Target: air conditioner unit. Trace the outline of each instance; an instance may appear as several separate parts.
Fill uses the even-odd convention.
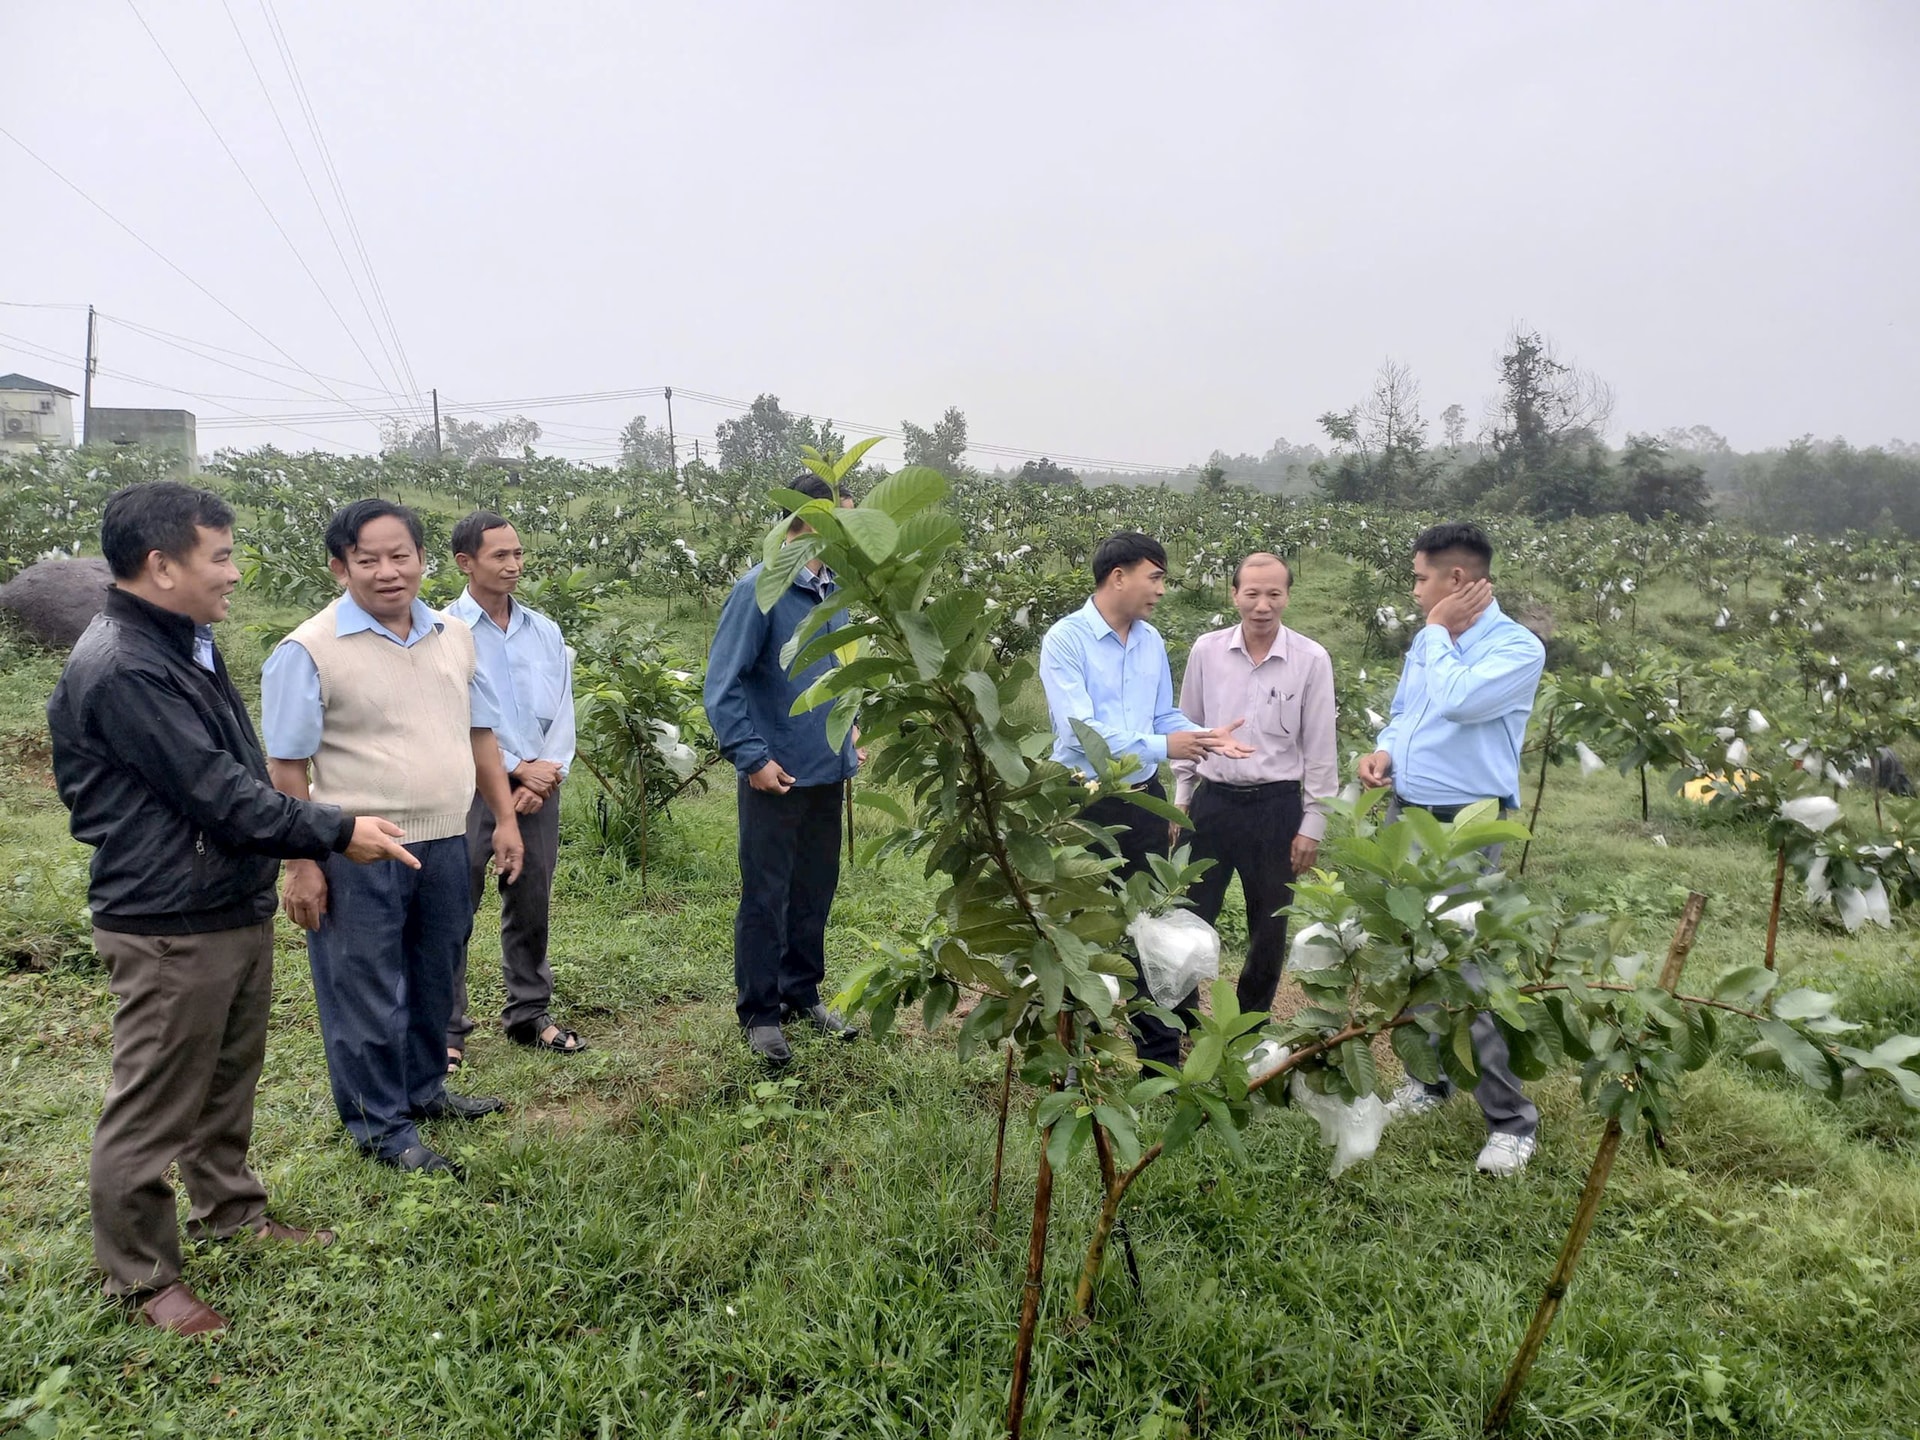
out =
[[[31,433],[31,428],[26,418],[18,415],[11,415],[6,418],[5,429],[8,436],[18,436]]]

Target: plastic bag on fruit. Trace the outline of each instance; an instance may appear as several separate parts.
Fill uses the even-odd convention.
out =
[[[1128,927],[1128,933],[1134,941],[1148,991],[1157,1003],[1172,1009],[1195,989],[1218,979],[1220,944],[1215,928],[1189,910],[1176,909],[1155,917],[1142,911]]]
[[[1312,1090],[1302,1073],[1296,1071],[1290,1078],[1289,1097],[1319,1122],[1322,1144],[1333,1147],[1335,1152],[1329,1174],[1335,1177],[1351,1166],[1373,1157],[1389,1117],[1385,1105],[1377,1096],[1367,1095],[1351,1101]]]

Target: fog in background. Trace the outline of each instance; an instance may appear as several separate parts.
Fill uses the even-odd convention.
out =
[[[543,426],[542,451],[612,460],[628,418],[666,419],[654,387],[671,385],[683,454],[735,411],[720,403],[768,392],[852,435],[963,409],[973,441],[1092,461],[1169,467],[1323,437],[1315,417],[1354,402],[1388,356],[1411,368],[1429,420],[1456,402],[1479,424],[1509,330],[1532,325],[1615,389],[1611,436],[1705,423],[1748,450],[1811,432],[1866,443],[1920,435],[1920,7],[1907,4],[1267,4],[657,5],[251,0],[6,0],[0,148],[0,366],[78,389],[87,303],[103,311],[96,404],[183,406],[200,416],[200,444],[375,449],[383,417],[419,418],[430,386],[448,412],[479,420],[523,412]],[[316,134],[350,205],[340,208]]]

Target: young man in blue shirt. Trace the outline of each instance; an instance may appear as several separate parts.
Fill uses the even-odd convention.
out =
[[[737,581],[723,606],[712,643],[704,689],[705,709],[722,754],[736,766],[741,896],[735,920],[736,1012],[752,1052],[776,1066],[792,1058],[780,1023],[789,1016],[805,1016],[819,1032],[851,1040],[856,1032],[822,1003],[819,988],[825,974],[824,935],[838,878],[844,786],[858,765],[851,735],[837,748],[826,739],[826,708],[791,714],[794,700],[836,662],[830,655],[792,676],[780,660],[781,651],[803,619],[835,590],[833,575],[817,560],[802,568],[771,610],[762,612],[756,600],[757,564]],[[814,498],[831,499],[828,483],[809,473],[790,482],[789,488]],[[791,540],[807,531],[797,519],[788,531]],[[846,624],[844,610],[828,623],[830,630]]]
[[[554,987],[549,958],[551,892],[557,863],[561,788],[574,758],[573,654],[554,622],[514,598],[526,557],[515,528],[497,513],[478,509],[455,524],[450,540],[455,560],[469,584],[445,612],[465,622],[473,632],[477,665],[489,681],[499,710],[495,732],[524,846],[523,866],[517,880],[500,879],[502,968],[507,1000],[502,1019],[508,1038],[519,1045],[571,1055],[587,1048],[574,1031],[557,1026],[549,1012]],[[483,799],[477,795],[467,820],[467,850],[472,898],[476,912],[484,893],[495,822]],[[464,947],[456,970],[454,1013],[446,1034],[449,1072],[461,1063],[474,1022],[467,1012],[467,959]]]
[[[1520,757],[1527,723],[1544,667],[1544,648],[1538,638],[1500,610],[1489,578],[1493,545],[1478,525],[1457,522],[1429,527],[1414,539],[1414,598],[1427,620],[1408,652],[1387,725],[1379,734],[1375,751],[1359,760],[1358,777],[1367,788],[1393,787],[1389,819],[1407,805],[1426,809],[1443,821],[1452,821],[1467,805],[1493,798],[1505,809],[1518,809]],[[1475,1164],[1484,1174],[1513,1175],[1524,1169],[1535,1150],[1539,1116],[1510,1068],[1508,1047],[1490,1012],[1479,1012],[1471,1028],[1480,1077],[1474,1093],[1489,1126],[1489,1138]],[[1432,1087],[1410,1079],[1395,1093],[1389,1111],[1398,1117],[1436,1108],[1452,1093],[1445,1076]],[[1487,858],[1497,864],[1497,846]]]
[[[1245,717],[1213,728],[1203,728],[1176,709],[1166,645],[1149,619],[1166,590],[1167,556],[1157,540],[1137,532],[1122,532],[1101,543],[1093,558],[1094,593],[1085,606],[1054,623],[1042,641],[1040,669],[1054,734],[1053,759],[1088,775],[1089,761],[1070,722],[1079,720],[1100,734],[1114,756],[1134,759],[1133,787],[1164,801],[1158,767],[1162,761],[1195,759],[1212,753],[1231,760],[1250,757],[1254,750],[1233,738]],[[1122,852],[1121,881],[1147,868],[1149,854],[1167,852],[1168,824],[1122,795],[1104,795],[1082,812],[1089,822],[1114,829]],[[1180,1032],[1153,1016],[1141,1016],[1135,1024],[1136,1049],[1141,1058],[1178,1067]],[[1190,1010],[1198,997],[1172,997],[1177,1011]]]

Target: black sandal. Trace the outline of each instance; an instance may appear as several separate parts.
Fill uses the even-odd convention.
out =
[[[450,1076],[455,1074],[464,1064],[464,1051],[454,1047],[447,1047],[447,1064],[446,1073]]]
[[[547,1016],[536,1021],[520,1023],[507,1028],[508,1038],[515,1043],[526,1047],[568,1055],[577,1054],[589,1048],[574,1031],[560,1027]],[[551,1024],[558,1033],[551,1039],[544,1038],[542,1033]]]

